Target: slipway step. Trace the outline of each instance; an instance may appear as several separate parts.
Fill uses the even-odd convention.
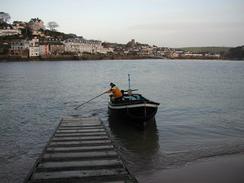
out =
[[[124,168],[122,167],[122,163],[120,160],[116,159],[110,159],[106,160],[102,159],[103,160],[91,160],[77,161],[59,162],[44,162],[39,165],[37,171],[46,171],[69,170],[79,170],[99,169],[103,169],[106,167],[107,169],[118,168]]]
[[[107,133],[105,132],[97,132],[83,133],[77,132],[79,133],[57,133],[56,132],[55,137],[62,137],[77,136],[94,136],[107,135]]]
[[[60,146],[58,147],[63,146],[75,146],[90,145],[108,144],[112,143],[111,142],[111,140],[96,140],[90,141],[88,140],[84,141],[86,140],[81,141],[83,140],[79,141],[55,141],[50,143],[49,146],[57,146],[55,147]]]
[[[63,161],[67,160],[82,159],[97,159],[102,158],[107,159],[116,157],[119,155],[113,150],[110,151],[96,152],[81,152],[63,153],[45,153],[43,157],[42,156],[43,161],[56,161],[58,160]]]
[[[98,132],[103,132],[106,130],[104,129],[99,129],[95,128],[97,129],[77,129],[63,130],[59,130],[61,129],[57,130],[57,133],[79,133],[79,132],[83,133]]]
[[[87,136],[83,137],[85,136],[81,137],[55,137],[51,140],[54,141],[77,141],[88,140],[92,140],[90,141],[95,140],[107,140],[108,138],[108,137],[104,135],[105,136]]]
[[[78,180],[86,182],[96,182],[100,181],[103,182],[107,180],[116,179],[129,179],[127,172],[122,168],[117,168],[119,169],[111,169],[91,170],[78,170],[68,171],[48,172],[37,172],[37,173],[33,175],[33,182],[73,182]],[[95,181],[91,181],[91,179],[93,180]]]
[[[113,150],[114,146],[112,145],[101,145],[97,146],[86,146],[70,147],[48,147],[46,150],[46,152],[82,152],[86,151],[84,152],[95,151],[100,151]]]

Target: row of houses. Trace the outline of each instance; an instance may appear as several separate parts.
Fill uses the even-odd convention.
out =
[[[109,52],[113,52],[113,48],[104,48],[101,41],[93,40],[88,40],[81,38],[72,38],[62,41],[61,40],[52,38],[48,39],[43,39],[41,40],[36,37],[31,40],[16,40],[11,42],[11,44],[9,52],[10,56],[31,57],[45,56],[58,55],[63,55],[67,54],[72,55],[76,55],[80,56],[84,53],[101,53],[105,54]]]
[[[147,44],[142,44],[138,42],[134,42],[136,41],[133,39],[126,44],[107,43],[105,43],[103,44],[107,47],[111,47],[114,48],[114,53],[117,54],[122,55],[143,56],[154,56],[157,51],[157,48],[159,48],[155,46],[151,46]]]
[[[222,56],[218,53],[193,53],[189,51],[177,50],[171,49],[173,50],[169,50],[169,52],[166,52],[165,56],[169,58],[175,59],[179,58],[186,59],[193,59],[191,58],[200,59],[220,59],[221,57]]]
[[[88,40],[81,38],[71,38],[64,41],[65,49],[66,52],[81,53],[87,52],[90,53],[100,53],[107,54],[109,52],[113,52],[113,48],[107,48],[103,47],[102,42],[97,40]]]
[[[21,34],[21,30],[20,29],[10,28],[12,27],[8,27],[6,28],[0,29],[0,36],[7,36],[20,35]]]

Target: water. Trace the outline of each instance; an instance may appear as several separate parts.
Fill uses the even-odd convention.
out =
[[[144,175],[150,175],[150,173],[164,169],[177,167],[201,158],[244,152],[244,62],[216,61],[185,61],[163,60],[112,61],[95,61],[29,62],[0,63],[0,176],[1,182],[22,182],[38,157],[57,126],[61,117],[67,115],[98,116],[110,130],[113,138],[120,146],[119,150],[133,174],[142,179]],[[161,103],[154,123],[143,132],[130,126],[121,124],[114,124],[108,116],[107,109],[108,97],[105,95],[93,101],[76,111],[72,108],[107,90],[111,81],[117,84],[120,88],[127,89],[128,85],[127,78],[129,72],[131,76],[131,84],[133,88],[137,88],[145,97]]]

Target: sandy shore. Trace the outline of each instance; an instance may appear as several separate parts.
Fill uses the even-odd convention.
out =
[[[138,179],[140,183],[244,183],[244,152],[243,154],[229,155],[209,158],[207,159],[203,159],[190,163],[186,164],[185,166],[173,169],[167,169],[151,173],[147,175],[139,175]]]

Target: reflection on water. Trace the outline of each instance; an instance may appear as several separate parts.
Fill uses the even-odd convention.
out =
[[[120,120],[110,115],[109,116],[108,120],[112,136],[116,142],[121,148],[119,150],[126,161],[129,166],[133,167],[133,171],[139,171],[141,168],[145,170],[145,164],[149,170],[154,166],[154,162],[159,149],[158,136],[158,132],[155,119],[148,121],[148,124],[144,130],[139,129],[126,120]]]

